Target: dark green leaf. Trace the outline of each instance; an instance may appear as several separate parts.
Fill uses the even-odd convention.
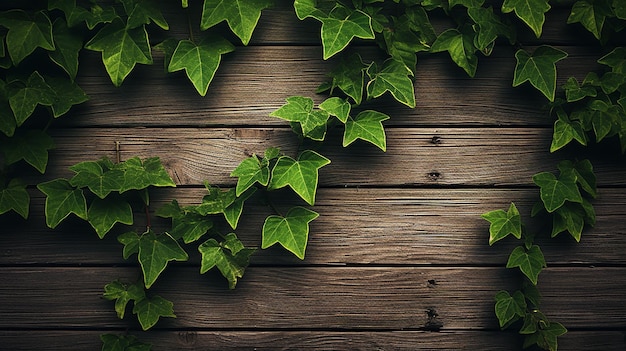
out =
[[[617,47],[611,51],[611,52],[599,59],[598,58],[598,63],[611,67],[613,72],[617,73],[626,74],[626,47]]]
[[[74,177],[70,179],[70,183],[74,186],[79,188],[88,187],[90,191],[102,199],[109,195],[112,192],[120,190],[124,182],[124,173],[120,170],[104,170],[100,162],[90,161],[86,161],[77,164],[70,167],[70,169],[76,173]]]
[[[42,130],[31,129],[33,130],[19,131],[11,138],[11,142],[2,144],[0,148],[4,155],[6,164],[12,164],[21,160],[25,161],[43,174],[45,172],[48,160],[48,151],[54,147],[52,138]]]
[[[153,231],[149,230],[140,237],[138,259],[144,275],[144,281],[146,288],[150,288],[157,278],[164,271],[169,261],[186,261],[188,257],[187,253],[182,249],[176,240],[167,233],[156,235]],[[142,322],[145,331],[145,324]]]
[[[567,333],[567,329],[559,323],[551,322],[544,328],[538,329],[536,333],[526,336],[523,346],[525,349],[535,344],[545,350],[552,351],[557,351],[558,345],[557,338]]]
[[[85,19],[87,26],[90,30],[94,29],[98,25],[104,23],[111,23],[119,18],[116,13],[114,8],[112,6],[102,7],[98,4],[92,3],[90,11],[90,15]]]
[[[9,103],[14,114],[17,126],[21,126],[33,112],[38,104],[48,106],[54,105],[55,101],[56,93],[46,82],[42,76],[36,71],[34,71],[25,82],[24,86],[10,94],[9,99]]]
[[[523,274],[535,285],[537,284],[538,276],[546,265],[545,259],[543,254],[538,245],[534,245],[528,250],[521,246],[516,247],[512,252],[509,257],[506,267],[511,268],[519,267]]]
[[[303,135],[317,141],[318,139],[315,132],[316,128],[323,127],[325,126],[330,116],[329,113],[323,110],[314,109],[314,103],[311,98],[299,96],[293,96],[286,99],[287,103],[278,109],[272,112],[269,116],[277,117],[292,122],[298,122],[301,126]]]
[[[175,184],[161,163],[160,159],[157,157],[148,158],[142,161],[137,157],[133,157],[115,167],[123,172],[123,183],[119,190],[121,193],[130,190],[140,190],[150,186],[163,187],[175,187]]]
[[[368,98],[377,98],[389,91],[397,101],[409,107],[414,108],[416,103],[415,98],[414,86],[412,76],[412,71],[405,65],[401,62],[393,59],[389,59],[384,62],[383,67],[379,70],[376,64],[372,63],[366,71],[371,80],[367,84],[367,92]]]
[[[144,331],[149,329],[157,323],[160,317],[166,317],[177,318],[173,311],[173,303],[157,295],[150,298],[145,298],[134,303],[133,314],[136,314],[141,325]]]
[[[593,97],[597,96],[597,89],[593,86],[589,85],[585,85],[581,86],[575,77],[570,77],[566,83],[563,87],[565,91],[566,95],[567,102],[572,102],[579,101],[587,97]]]
[[[136,284],[128,285],[124,284],[119,281],[115,281],[104,286],[104,291],[103,297],[108,300],[115,300],[115,309],[119,318],[123,320],[125,313],[127,304],[132,300],[139,301],[145,298],[145,292],[143,288],[140,284]]]
[[[472,7],[468,9],[468,14],[473,21],[478,25],[479,29],[474,42],[476,48],[482,52],[483,52],[500,36],[504,36],[509,39],[510,42],[513,42],[515,37],[514,30],[510,27],[502,23],[501,19],[493,11],[492,7],[485,8],[483,7]]]
[[[478,60],[477,56],[475,54],[476,48],[474,45],[474,36],[467,33],[463,33],[456,29],[448,29],[439,35],[437,39],[433,44],[430,51],[434,53],[448,51],[451,58],[459,67],[463,68],[470,77],[474,76],[477,68]]]
[[[90,12],[86,9],[80,6],[76,6],[76,0],[48,0],[48,10],[58,9],[64,12],[65,17],[66,21],[68,27],[73,27],[82,22],[85,21],[92,16]]]
[[[197,248],[202,255],[200,273],[203,274],[214,267],[217,267],[221,273],[229,282],[230,289],[234,289],[239,278],[242,278],[246,267],[248,266],[250,257],[255,251],[255,249],[245,248],[233,232],[225,236],[224,242],[219,243],[214,239],[209,239]]]
[[[140,236],[135,232],[128,232],[118,236],[117,241],[124,245],[123,254],[124,259],[128,259],[132,255],[139,252]]]
[[[104,334],[100,336],[103,343],[102,351],[151,351],[151,345],[140,342],[137,338],[131,335],[122,335]]]
[[[589,221],[595,222],[595,214],[592,206],[587,201],[583,201],[583,204],[573,203],[566,203],[554,212],[553,221],[553,227],[551,236],[553,237],[566,230],[579,243],[585,223],[588,217]]]
[[[228,24],[230,28],[241,40],[244,45],[248,45],[255,28],[261,15],[262,10],[270,7],[274,2],[270,0],[205,0],[202,12],[201,25],[201,29],[205,30],[225,20]]]
[[[17,178],[15,178],[10,180],[6,187],[0,189],[0,215],[12,210],[21,215],[24,219],[28,219],[30,198],[28,191],[26,189],[27,184]]]
[[[564,113],[559,115],[559,119],[554,122],[552,144],[551,142],[550,152],[554,152],[569,144],[573,140],[577,140],[582,145],[587,145],[587,139],[583,125],[578,121],[570,121]]]
[[[561,173],[559,178],[548,172],[541,172],[533,176],[533,182],[540,187],[540,195],[545,207],[547,211],[551,213],[563,205],[567,201],[578,203],[582,203],[582,197],[576,184],[577,178],[574,172],[569,172]]]
[[[372,143],[383,151],[386,151],[386,137],[384,128],[381,122],[390,118],[390,117],[380,112],[371,110],[367,110],[359,113],[354,119],[350,117],[345,124],[345,130],[343,140],[343,146],[346,147],[357,139],[361,139]]]
[[[515,236],[517,239],[521,239],[522,233],[521,217],[517,208],[513,202],[507,211],[501,210],[496,210],[485,213],[480,216],[490,223],[489,233],[490,231],[489,246],[511,234]]]
[[[209,193],[203,197],[202,203],[196,207],[196,212],[202,215],[217,214],[224,213],[225,209],[233,204],[237,198],[235,189],[231,189],[224,191],[216,187],[212,187],[206,183],[205,185]]]
[[[464,6],[469,9],[480,7],[483,5],[485,0],[449,0],[449,8],[452,9],[455,5],[460,5]]]
[[[142,64],[153,64],[148,36],[144,26],[132,29],[128,28],[122,20],[118,18],[111,23],[104,26],[84,47],[90,50],[102,52],[102,60],[114,86],[120,86],[124,80],[133,69],[137,63]]]
[[[265,249],[279,242],[285,249],[291,252],[299,258],[304,259],[308,239],[309,229],[309,223],[318,217],[318,213],[302,207],[295,207],[289,210],[285,217],[273,215],[266,218],[262,232],[262,248]]]
[[[88,221],[101,239],[109,232],[116,223],[122,223],[128,225],[133,225],[133,213],[130,204],[120,197],[118,196],[109,196],[104,199],[95,198],[89,207],[87,215]]]
[[[145,24],[149,24],[153,22],[161,28],[165,30],[169,30],[169,26],[162,13],[157,7],[158,2],[151,0],[121,0],[128,16],[127,25],[130,28],[135,28]]]
[[[168,68],[169,73],[185,69],[187,76],[201,96],[205,96],[209,85],[213,78],[218,68],[221,61],[221,56],[234,50],[234,46],[226,40],[220,37],[215,37],[203,41],[198,45],[188,40],[181,40],[173,53]]]
[[[605,19],[613,16],[613,12],[611,8],[610,0],[580,0],[573,4],[567,23],[569,24],[576,23],[580,23],[599,40],[600,39]]]
[[[409,18],[407,16],[403,16],[397,19],[394,19],[393,28],[390,28],[383,30],[383,36],[387,52],[388,52],[391,57],[403,63],[415,74],[417,59],[416,52],[428,51],[430,47],[430,43],[428,43],[410,28]]]
[[[87,209],[86,200],[81,189],[75,189],[66,179],[57,179],[37,185],[38,189],[46,195],[45,209],[46,223],[50,228],[54,228],[62,221],[72,213],[85,220],[87,219]]]
[[[234,202],[223,210],[223,214],[227,222],[228,222],[232,229],[236,229],[241,215],[243,210],[244,202],[249,198],[256,192],[256,188],[252,188],[247,190],[240,196],[236,198]]]
[[[499,322],[500,328],[504,328],[512,323],[525,316],[526,306],[526,302],[523,294],[519,290],[514,292],[513,297],[506,291],[499,291],[495,297],[496,302],[495,305],[495,312]]]
[[[81,104],[89,99],[83,90],[74,82],[66,78],[56,77],[46,77],[46,81],[51,88],[55,93],[51,107],[55,118],[65,114],[70,110],[73,105]]]
[[[501,9],[503,13],[508,13],[515,11],[516,15],[532,29],[538,39],[541,35],[543,25],[545,21],[545,14],[551,7],[548,3],[549,0],[505,0]]]
[[[518,50],[515,55],[517,62],[514,75],[513,85],[514,87],[528,81],[537,89],[543,93],[550,101],[554,101],[556,86],[556,62],[557,62],[567,57],[567,53],[559,49],[549,46],[543,45],[536,49],[532,55],[522,49]]]
[[[47,50],[55,50],[52,34],[52,24],[45,12],[36,12],[32,18],[25,11],[16,9],[0,13],[0,23],[8,29],[5,40],[8,53],[15,67],[25,58],[33,52],[36,48],[40,47]]]
[[[9,103],[9,94],[7,90],[7,85],[4,80],[0,79],[0,129],[5,135],[10,137],[13,136],[15,131],[17,127],[17,123],[12,110]],[[1,42],[2,38],[0,38],[0,46],[2,46]]]
[[[626,20],[626,2],[625,2],[621,0],[613,0],[613,4],[612,4],[614,12],[617,18],[624,20]]]
[[[56,50],[49,52],[50,59],[66,71],[73,82],[78,72],[78,63],[79,52],[83,46],[83,41],[81,36],[69,30],[65,21],[58,19],[53,23],[52,31]]]
[[[593,171],[593,167],[591,163],[588,159],[583,160],[575,162],[566,160],[562,161],[558,164],[558,168],[561,173],[574,172],[576,176],[576,180],[583,190],[593,197],[596,197],[596,177]]]
[[[280,157],[272,171],[269,189],[278,189],[288,185],[304,200],[310,205],[314,205],[318,181],[318,172],[321,167],[328,165],[331,161],[325,157],[312,150],[305,150],[299,156],[297,160],[287,156]]]
[[[347,95],[352,98],[357,105],[361,104],[364,86],[364,79],[366,67],[363,62],[360,55],[356,53],[346,57],[342,56],[339,64],[330,71],[329,75],[332,79],[331,88],[337,87]]]

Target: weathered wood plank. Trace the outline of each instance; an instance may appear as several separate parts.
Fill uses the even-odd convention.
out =
[[[320,189],[315,209],[321,216],[312,223],[305,262],[301,261],[279,248],[261,251],[253,256],[252,264],[274,265],[382,264],[395,265],[503,265],[516,242],[507,239],[493,247],[488,246],[488,223],[480,218],[480,214],[492,210],[505,208],[514,200],[526,220],[534,202],[538,199],[538,190],[488,189]],[[31,219],[27,222],[16,218],[0,218],[3,244],[0,250],[0,265],[62,264],[67,265],[116,265],[125,263],[121,256],[122,247],[114,238],[127,229],[114,230],[103,240],[98,239],[92,229],[82,222],[70,220],[55,230],[46,229],[42,213],[43,199],[41,194],[34,192]],[[626,218],[626,188],[602,188],[594,204],[597,214],[597,225],[585,231],[581,243],[577,244],[566,233],[555,239],[539,239],[549,265],[577,264],[592,265],[626,265],[626,243],[623,239],[626,233],[622,218]],[[270,211],[252,198],[236,233],[248,245],[259,247],[262,223]],[[151,195],[153,210],[175,197],[182,204],[197,204],[205,193],[204,189],[177,189],[169,191],[157,191]],[[167,221],[152,219],[153,230],[166,231]],[[136,229],[142,233],[145,220],[141,215],[137,215]],[[191,262],[198,263],[196,249],[190,246]],[[542,234],[550,231],[534,225],[528,228]],[[281,199],[277,199],[276,206],[282,207]]]
[[[341,148],[341,133],[333,133],[319,151],[333,161],[320,171],[320,185],[325,186],[372,186],[376,185],[395,186],[430,186],[453,185],[473,186],[532,185],[532,175],[541,171],[554,171],[559,159],[593,157],[600,185],[626,185],[626,164],[616,152],[602,154],[587,150],[581,152],[550,154],[549,149],[553,130],[545,128],[394,128],[388,130],[387,153],[368,144],[360,143],[347,149]],[[298,145],[297,137],[289,129],[245,128],[230,129],[170,128],[118,128],[108,129],[85,128],[81,129],[59,129],[50,131],[57,146],[51,153],[46,177],[71,176],[68,167],[78,162],[98,159],[104,156],[116,160],[116,142],[120,145],[122,160],[134,156],[146,157],[159,156],[178,185],[201,185],[206,179],[210,184],[232,185],[237,180],[229,175],[243,159],[254,153],[262,154],[266,147],[278,146],[288,155],[295,156]],[[40,177],[32,182],[42,181]]]
[[[443,329],[497,329],[497,322],[493,312],[493,296],[498,290],[514,288],[513,271],[502,268],[351,267],[333,267],[250,268],[235,290],[229,291],[226,282],[215,274],[199,275],[197,267],[171,269],[151,291],[175,302],[176,319],[164,319],[159,326],[163,328],[206,328],[323,329],[378,330],[431,329],[436,325]],[[101,298],[102,286],[115,279],[137,279],[137,268],[84,268],[0,268],[0,281],[6,282],[0,287],[0,328],[111,328],[122,328],[128,324],[117,319],[111,302]],[[626,328],[626,268],[574,268],[549,268],[541,275],[540,288],[543,296],[542,309],[552,320],[562,322],[567,328]]]
[[[155,54],[155,64],[151,66],[138,65],[120,88],[115,88],[110,81],[97,54],[89,52],[82,54],[87,60],[80,70],[78,82],[92,100],[74,108],[68,117],[61,118],[58,123],[81,126],[139,126],[276,125],[287,125],[284,121],[268,116],[271,112],[279,108],[290,95],[311,96],[318,104],[324,97],[314,95],[315,88],[326,79],[326,75],[336,60],[322,61],[320,47],[283,46],[241,47],[235,52],[225,56],[206,97],[200,97],[182,73],[166,74],[163,69],[162,57]],[[388,124],[451,125],[549,125],[553,120],[547,116],[546,100],[531,88],[511,88],[515,63],[514,52],[510,47],[497,50],[490,57],[482,58],[475,78],[470,78],[444,54],[420,57],[415,82],[417,108],[411,109],[387,98],[364,107],[383,110],[392,117]],[[571,57],[559,63],[559,87],[572,74],[581,80],[586,73],[596,67],[595,61],[599,56],[595,50],[573,47],[561,47],[571,53]],[[377,51],[372,48],[361,48],[366,57],[377,57]]]
[[[411,331],[359,332],[331,331],[327,332],[311,331],[213,331],[157,331],[148,333],[130,332],[141,340],[153,344],[152,351],[191,350],[287,350],[401,350],[412,351],[416,350],[521,351],[522,336],[512,333],[473,331],[449,331],[433,332]],[[107,333],[118,334],[110,331],[0,331],[0,340],[6,349],[14,351],[31,351],[35,349],[42,351],[73,351],[96,350],[101,347],[99,335]],[[571,331],[558,339],[560,349],[572,351],[623,351],[626,346],[623,332],[587,331]]]

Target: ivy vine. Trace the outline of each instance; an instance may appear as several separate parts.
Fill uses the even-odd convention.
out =
[[[312,97],[292,96],[270,115],[287,121],[303,142],[298,154],[285,155],[275,146],[243,160],[230,174],[238,180],[233,189],[222,189],[206,184],[207,193],[196,205],[180,206],[176,199],[155,211],[150,210],[150,188],[176,186],[158,158],[84,161],[71,167],[74,177],[43,182],[36,187],[46,195],[46,224],[52,229],[72,214],[88,222],[101,239],[116,226],[135,224],[135,213],[145,213],[146,229],[141,233],[130,231],[118,236],[125,260],[136,256],[143,277],[135,282],[114,281],[104,286],[104,297],[113,301],[118,318],[124,318],[129,303],[143,330],[153,327],[160,318],[175,317],[173,303],[148,291],[172,261],[186,261],[191,245],[202,255],[200,274],[216,268],[234,289],[257,248],[246,247],[235,234],[246,201],[253,196],[264,196],[277,189],[290,188],[300,200],[284,214],[267,201],[274,213],[266,218],[261,231],[261,250],[277,244],[304,260],[310,223],[319,216],[314,210],[319,170],[332,161],[316,151],[316,145],[323,142],[329,129],[342,128],[344,148],[361,139],[385,152],[387,145],[383,122],[391,117],[376,108],[375,100],[386,94],[404,106],[415,108],[414,78],[418,72],[417,54],[444,53],[470,77],[475,76],[479,61],[489,57],[497,44],[516,47],[512,87],[529,83],[546,98],[555,122],[550,153],[562,149],[574,141],[584,146],[616,137],[620,141],[622,154],[626,149],[626,50],[613,40],[626,24],[626,7],[622,0],[580,0],[572,2],[567,24],[583,26],[608,52],[597,61],[606,71],[589,73],[581,83],[572,76],[560,92],[557,88],[557,63],[569,54],[550,45],[525,46],[517,32],[529,30],[539,39],[550,7],[549,0],[509,0],[488,2],[480,0],[294,0],[293,7],[298,20],[319,22],[323,60],[335,57],[337,63],[315,92],[328,97],[316,106]],[[205,0],[195,8],[185,0],[165,3],[154,0],[53,0],[28,3],[8,2],[0,13],[0,152],[0,214],[12,211],[28,219],[30,200],[23,162],[44,175],[54,142],[47,132],[54,121],[88,98],[76,82],[82,50],[98,51],[112,84],[120,87],[138,64],[153,64],[153,50],[161,50],[168,73],[183,71],[199,95],[205,96],[223,57],[241,45],[248,45],[263,11],[273,5],[273,0]],[[557,338],[567,331],[561,323],[551,321],[540,311],[539,274],[546,266],[544,255],[534,239],[543,233],[529,233],[514,202],[507,210],[495,210],[482,215],[489,223],[489,245],[511,236],[523,242],[511,252],[506,268],[519,268],[524,278],[518,291],[496,293],[495,312],[502,329],[516,325],[525,337],[524,348],[535,344],[546,350],[557,350]],[[559,173],[539,172],[533,177],[540,199],[531,211],[534,218],[551,222],[550,237],[566,232],[579,242],[585,227],[595,225],[595,213],[591,201],[596,195],[596,179],[589,159],[559,162]],[[161,6],[177,7],[180,12],[202,11],[198,22],[189,17],[186,38],[167,37],[171,29]],[[103,350],[148,350],[152,347],[129,335],[102,335]],[[367,60],[352,42],[373,42],[383,53],[379,59]],[[171,228],[161,234],[152,231],[151,214],[171,220]],[[434,16],[450,19],[447,28],[436,31],[429,19]],[[225,22],[239,42],[231,42],[216,25]]]

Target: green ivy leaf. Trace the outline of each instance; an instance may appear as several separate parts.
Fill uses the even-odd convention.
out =
[[[22,125],[31,115],[35,109],[37,105],[41,105],[50,106],[54,104],[56,95],[55,91],[49,86],[41,75],[35,70],[24,83],[24,86],[11,93],[9,99],[9,103],[14,114],[18,127]]]
[[[66,19],[66,23],[68,27],[73,27],[86,20],[91,17],[91,13],[86,9],[80,6],[76,6],[76,0],[48,0],[48,10],[52,10],[57,9],[61,10],[64,14]]]
[[[371,80],[367,84],[367,90],[368,98],[376,98],[382,96],[385,92],[390,92],[395,99],[400,102],[409,107],[414,108],[416,103],[413,80],[411,79],[412,73],[410,69],[399,61],[391,59],[385,61],[380,71],[374,61],[366,71]]]
[[[534,87],[540,91],[552,102],[554,101],[556,86],[556,62],[557,62],[567,57],[567,53],[561,50],[550,46],[542,45],[534,51],[532,55],[522,49],[518,50],[515,55],[517,62],[514,74],[513,86],[516,87],[528,80]]]
[[[233,33],[239,37],[244,45],[248,45],[252,35],[261,15],[261,11],[273,5],[273,1],[269,0],[205,0],[202,12],[201,25],[201,29],[205,30],[223,21],[226,21]]]
[[[558,178],[553,174],[549,172],[541,172],[533,176],[533,182],[540,187],[540,196],[547,211],[551,213],[563,205],[567,201],[578,203],[582,203],[582,197],[576,184],[577,178],[574,172],[569,172],[561,173]]]
[[[342,123],[346,123],[350,114],[351,108],[351,104],[344,99],[337,97],[331,97],[323,101],[319,106],[319,108],[327,112],[332,116],[337,117]]]
[[[56,50],[49,52],[49,58],[66,72],[72,81],[74,80],[77,74],[79,63],[78,61],[79,53],[83,46],[83,40],[81,36],[75,33],[71,32],[67,26],[66,22],[59,18],[55,20],[52,30]]]
[[[455,29],[448,29],[439,35],[437,39],[433,44],[430,51],[434,53],[448,51],[451,58],[459,67],[463,68],[470,77],[474,77],[478,63],[478,59],[474,52],[476,49],[474,46],[474,37]]]
[[[626,47],[617,47],[606,55],[600,58],[597,62],[612,68],[612,72],[623,74],[626,74]]]
[[[320,214],[302,207],[295,207],[289,210],[285,217],[273,215],[266,218],[262,232],[262,249],[265,249],[279,242],[285,249],[291,252],[299,258],[304,259],[308,239],[309,229],[309,223],[318,217]]]
[[[142,160],[137,157],[133,157],[115,167],[123,172],[123,182],[119,190],[120,193],[130,190],[139,190],[144,189],[150,186],[163,187],[175,187],[175,184],[161,163],[160,159],[157,157],[153,157]]]
[[[75,189],[66,179],[58,179],[42,183],[37,186],[40,191],[46,195],[45,210],[46,222],[49,228],[54,228],[72,213],[73,213],[83,220],[87,220],[87,209],[86,200],[81,189]]]
[[[27,184],[18,178],[12,178],[5,188],[0,189],[0,215],[12,210],[21,215],[24,219],[28,219],[30,198],[28,191],[26,190]]]
[[[282,188],[288,185],[304,200],[310,205],[314,205],[318,181],[318,172],[321,167],[328,165],[331,161],[325,157],[312,150],[305,150],[299,156],[297,160],[287,156],[280,157],[273,169],[269,186],[270,190]]]
[[[533,245],[527,251],[523,246],[519,246],[514,249],[510,255],[506,267],[509,268],[513,268],[518,267],[527,278],[535,285],[537,284],[539,274],[546,265],[544,256],[539,246]]]
[[[89,207],[87,214],[88,221],[101,239],[111,230],[116,223],[122,223],[128,225],[133,225],[133,213],[130,204],[118,196],[109,196],[104,199],[95,198]]]
[[[505,0],[501,9],[503,13],[508,13],[515,11],[516,15],[533,30],[533,31],[538,39],[541,35],[543,25],[545,21],[545,14],[551,7],[548,2],[550,0]]]
[[[139,252],[140,236],[135,232],[128,232],[123,234],[122,234],[117,237],[118,242],[124,245],[123,251],[123,255],[124,259],[127,259],[134,254]]]
[[[523,346],[525,349],[535,344],[545,350],[552,351],[557,351],[558,345],[557,338],[567,333],[567,329],[559,323],[551,322],[546,327],[542,329],[538,329],[536,333],[526,336]]]
[[[474,41],[474,46],[479,50],[484,53],[490,45],[492,45],[498,37],[502,35],[509,39],[509,41],[513,44],[515,35],[514,30],[510,27],[502,23],[499,17],[493,12],[493,8],[491,7],[486,8],[478,6],[479,7],[472,7],[468,8],[468,14],[473,21],[478,25],[479,29]]]
[[[361,139],[369,142],[380,148],[383,152],[386,151],[386,137],[384,128],[381,122],[390,118],[390,117],[380,112],[371,110],[367,110],[359,113],[354,119],[350,117],[345,124],[345,130],[343,140],[343,146],[346,147],[357,139]]]
[[[587,137],[583,126],[580,121],[570,121],[567,117],[564,111],[560,111],[558,120],[554,122],[552,142],[550,148],[550,152],[555,152],[568,144],[573,140],[577,140],[582,145],[587,145]]]
[[[45,12],[40,11],[35,13],[32,18],[25,11],[16,9],[0,13],[0,23],[5,27],[9,29],[5,39],[8,52],[14,65],[16,66],[39,47],[50,51],[55,50],[52,34],[52,24]]]
[[[34,130],[19,131],[12,137],[10,143],[3,143],[0,148],[5,157],[5,161],[8,165],[13,164],[21,160],[25,161],[44,175],[48,161],[48,151],[54,147],[53,139],[48,134],[41,130]]]
[[[227,222],[228,222],[232,229],[236,229],[243,210],[244,202],[249,198],[256,192],[256,188],[251,188],[246,191],[240,196],[236,198],[234,202],[223,210],[223,214]]]
[[[234,203],[236,199],[236,189],[231,189],[224,191],[216,187],[212,187],[206,183],[205,186],[207,188],[208,194],[204,196],[201,204],[196,207],[195,211],[202,215],[217,214],[224,213],[225,209]]]
[[[278,109],[269,114],[270,116],[277,117],[292,122],[298,122],[301,126],[303,135],[314,140],[319,140],[316,136],[316,129],[325,126],[330,116],[329,113],[323,110],[314,109],[314,103],[311,98],[299,96],[293,96],[286,99],[287,103]],[[321,139],[323,140],[323,135]]]
[[[13,136],[15,131],[17,127],[17,123],[12,110],[9,103],[9,97],[8,86],[4,80],[0,79],[0,129],[5,135],[9,137]],[[0,38],[0,46],[2,46],[2,38]]]
[[[583,190],[593,197],[595,198],[597,194],[596,190],[597,186],[596,181],[596,177],[593,171],[593,167],[591,163],[588,159],[583,160],[575,162],[567,160],[562,161],[558,164],[558,168],[561,173],[573,172],[576,176],[576,180]]]
[[[177,318],[173,311],[173,303],[157,295],[150,298],[147,297],[134,303],[133,314],[136,314],[144,332],[149,329],[157,323],[160,317],[166,317]]]
[[[243,160],[230,174],[231,177],[238,177],[236,188],[236,195],[239,196],[256,183],[258,183],[263,186],[268,186],[270,175],[270,171],[267,163],[262,163],[258,156],[252,154],[252,156]]]
[[[111,23],[104,26],[98,32],[84,47],[90,50],[102,52],[102,60],[114,86],[120,86],[124,80],[133,69],[137,63],[142,64],[151,64],[153,62],[147,33],[144,26],[131,29],[118,17]]]
[[[185,70],[187,76],[201,96],[205,96],[209,85],[213,78],[220,64],[222,55],[233,51],[234,47],[231,43],[224,39],[216,36],[203,41],[197,45],[189,40],[181,40],[172,55],[171,60],[168,66],[168,71],[173,72],[181,70]]]
[[[169,232],[172,237],[177,240],[182,238],[186,244],[197,241],[213,227],[213,222],[208,218],[195,212],[195,206],[181,208],[176,200],[172,200],[172,202],[163,206],[157,210],[156,215],[163,218],[171,218],[172,222],[172,230]]]
[[[103,343],[102,351],[151,351],[151,345],[140,342],[137,338],[131,335],[124,335],[104,334],[99,337]]]
[[[586,85],[580,85],[575,77],[570,77],[562,88],[565,90],[567,102],[574,102],[579,101],[587,97],[593,97],[597,96],[597,90],[594,86]]]
[[[90,10],[90,14],[85,20],[87,26],[90,30],[94,29],[97,25],[105,23],[111,23],[120,18],[116,13],[114,7],[110,6],[102,7],[97,4],[93,3]]]
[[[490,232],[489,245],[492,245],[496,242],[506,237],[510,234],[514,235],[517,239],[521,239],[522,233],[521,215],[514,203],[511,203],[508,211],[500,210],[496,210],[485,213],[481,215],[482,218],[490,222],[490,226],[489,230]]]
[[[613,9],[612,11],[610,0],[578,0],[572,7],[571,12],[567,20],[567,24],[577,23],[581,24],[599,40],[600,40],[603,26],[607,17],[613,17]]]
[[[66,78],[56,77],[46,77],[46,81],[50,87],[55,93],[51,107],[52,108],[53,116],[56,118],[63,115],[69,111],[72,106],[83,103],[89,99],[83,90],[74,82]]]
[[[164,271],[169,261],[186,261],[188,257],[187,253],[182,249],[176,240],[167,233],[156,235],[153,231],[149,230],[141,236],[139,242],[139,251],[138,259],[144,275],[144,281],[146,288],[150,288],[157,278]],[[146,323],[141,322],[144,331]]]
[[[115,281],[105,285],[103,297],[108,300],[115,300],[115,309],[119,319],[123,319],[124,317],[127,305],[131,300],[136,302],[142,300],[146,297],[143,287],[139,284],[126,285],[119,281]]]
[[[387,52],[388,52],[391,57],[403,63],[415,74],[417,59],[416,52],[428,51],[430,47],[429,43],[427,42],[411,29],[411,25],[408,16],[404,15],[399,18],[394,18],[393,28],[389,28],[383,31],[383,37]]]
[[[88,187],[90,191],[102,199],[108,196],[112,191],[120,191],[124,181],[124,175],[122,171],[117,169],[111,170],[103,168],[103,161],[98,162],[94,161],[85,161],[71,166],[70,169],[76,173],[70,180],[71,185],[79,188]]]
[[[553,221],[553,227],[551,236],[554,237],[562,232],[566,231],[578,242],[580,242],[585,223],[589,223],[592,227],[595,223],[595,212],[593,207],[589,201],[583,199],[583,203],[566,203],[554,212]]]
[[[527,305],[523,293],[518,290],[512,296],[506,291],[499,291],[495,297],[496,302],[495,305],[495,312],[499,322],[500,328],[504,328],[521,318],[525,317],[525,312]]]
[[[612,4],[614,12],[617,18],[624,20],[626,20],[626,3],[620,0],[613,0],[613,4]]]
[[[331,87],[333,88],[337,87],[347,95],[352,98],[357,105],[361,104],[365,82],[364,84],[365,71],[367,68],[364,64],[360,55],[355,53],[346,57],[342,56],[338,65],[330,71],[329,75],[332,79]]]
[[[215,239],[209,239],[197,248],[202,255],[200,273],[204,274],[215,266],[229,282],[229,288],[234,289],[237,283],[238,279],[243,277],[244,272],[249,263],[249,259],[256,249],[245,248],[233,232],[226,235],[225,240],[219,244]]]
[[[164,30],[168,30],[169,26],[162,13],[156,6],[158,2],[151,0],[121,0],[128,16],[127,25],[130,28],[134,28],[149,24],[153,22],[158,26]]]

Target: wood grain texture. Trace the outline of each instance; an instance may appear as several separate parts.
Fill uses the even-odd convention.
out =
[[[388,130],[387,153],[367,144],[358,142],[356,147],[341,148],[341,133],[333,133],[322,147],[312,146],[333,162],[320,170],[320,186],[479,186],[532,185],[532,175],[542,171],[556,171],[556,164],[562,159],[594,156],[594,166],[601,185],[626,185],[626,164],[623,156],[613,156],[616,152],[602,154],[587,150],[549,154],[552,130],[545,128],[397,128]],[[144,157],[159,156],[178,185],[200,185],[207,181],[212,184],[233,185],[237,181],[229,175],[243,159],[254,153],[261,154],[267,147],[276,146],[292,157],[297,156],[298,138],[288,129],[250,128],[81,128],[77,129],[59,129],[51,131],[57,147],[50,154],[50,160],[46,176],[50,178],[73,176],[68,168],[75,163],[107,157],[116,160],[115,144],[119,142],[122,160],[135,156]],[[39,176],[33,183],[42,181]]]
[[[174,268],[149,291],[174,301],[177,319],[163,319],[156,328],[285,329],[312,330],[319,329],[376,330],[433,329],[497,329],[497,321],[493,312],[493,296],[499,289],[515,289],[514,271],[500,268],[356,267],[251,267],[234,290],[229,291],[225,280],[213,272],[200,276],[198,267]],[[6,282],[0,287],[0,328],[36,329],[41,328],[122,328],[134,322],[118,320],[113,309],[113,303],[102,298],[103,286],[116,279],[131,280],[138,278],[136,267],[118,268],[61,268],[0,268],[0,281]],[[547,269],[541,276],[539,287],[542,293],[542,310],[546,315],[570,328],[626,329],[626,268],[603,268],[565,267]]]
[[[252,265],[326,265],[349,264],[404,265],[503,265],[514,246],[517,240],[505,240],[492,247],[488,245],[488,222],[480,218],[481,214],[490,210],[507,208],[510,201],[515,201],[525,219],[529,217],[530,209],[539,196],[537,190],[482,189],[320,189],[315,209],[321,216],[312,223],[305,261],[301,261],[280,248],[262,250],[253,256]],[[77,220],[69,220],[54,230],[47,229],[41,212],[36,210],[29,222],[13,218],[0,218],[3,243],[0,253],[0,265],[118,265],[127,262],[121,258],[122,247],[114,238],[128,230],[125,226],[118,227],[103,240],[99,240],[89,225]],[[579,245],[565,233],[555,239],[548,239],[550,227],[544,228],[536,224],[529,226],[529,230],[545,237],[539,241],[549,265],[577,264],[588,265],[626,265],[626,241],[622,240],[626,233],[623,220],[626,216],[626,188],[602,188],[595,204],[598,222],[594,228],[587,228]],[[255,197],[248,201],[242,221],[236,233],[247,245],[260,247],[260,234],[264,219],[272,212]],[[174,189],[154,192],[151,197],[153,210],[174,198],[184,205],[197,204],[206,193],[204,189]],[[152,218],[152,226],[158,232],[169,230],[167,221]],[[44,208],[42,194],[33,193],[33,209]],[[143,214],[137,214],[135,229],[139,232],[145,231],[145,220]],[[198,265],[199,259],[195,247],[189,246],[192,262]],[[276,206],[282,209],[293,204],[276,198]]]
[[[260,351],[295,350],[329,350],[380,351],[387,350],[410,351],[424,350],[511,351],[521,351],[522,336],[511,333],[484,331],[479,332],[465,331],[442,331],[438,332],[408,331],[359,332],[345,331],[165,331],[152,331],[145,334],[131,330],[130,334],[150,341],[153,345],[152,351],[192,350],[256,350]],[[104,333],[121,334],[119,331],[100,331],[0,331],[0,338],[3,342],[3,346],[13,351],[31,351],[35,349],[42,351],[80,351],[101,349],[99,335]],[[559,339],[559,347],[563,350],[608,351],[622,351],[626,345],[623,332],[609,331],[571,331]]]

